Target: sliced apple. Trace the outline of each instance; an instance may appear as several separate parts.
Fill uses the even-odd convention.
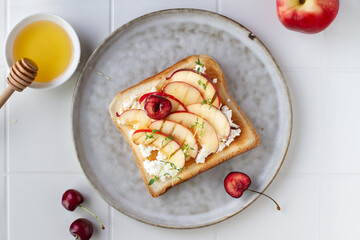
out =
[[[205,148],[208,153],[216,152],[219,146],[219,139],[217,133],[212,125],[208,121],[204,119],[200,116],[193,113],[187,112],[175,112],[168,115],[166,120],[174,121],[181,124],[190,130],[198,141],[198,142],[204,150]]]
[[[148,96],[153,95],[161,96],[166,98],[170,101],[172,105],[172,109],[171,110],[172,112],[177,111],[187,111],[186,107],[180,100],[173,96],[169,94],[162,92],[149,92],[151,93],[146,93],[140,97],[139,101],[140,105]]]
[[[172,137],[178,141],[183,147],[182,149],[185,154],[186,156],[187,154],[187,159],[194,158],[196,158],[198,151],[198,146],[195,138],[192,132],[187,128],[181,124],[173,121],[165,120],[160,120],[150,123],[150,124],[148,128],[152,130],[156,129],[163,133]]]
[[[182,150],[180,149],[178,150],[172,155],[168,161],[172,163],[179,169],[183,168],[185,165],[185,156]]]
[[[153,120],[147,116],[147,115],[144,110],[138,109],[130,109],[132,110],[127,110],[120,114],[118,118],[118,123],[130,126],[136,129],[142,128],[146,128]]]
[[[133,142],[138,145],[142,144],[156,147],[162,154],[166,155],[168,161],[174,163],[178,168],[182,168],[185,164],[185,156],[182,150],[181,144],[177,141],[173,139],[169,138],[169,136],[161,132],[148,129],[139,129],[134,132],[132,136]],[[178,153],[180,150],[181,154]],[[181,156],[182,153],[182,158]]]
[[[186,107],[183,103],[178,100],[176,100],[170,97],[166,96],[164,97],[166,98],[171,102],[172,106],[171,112],[178,111],[187,111]]]
[[[205,119],[206,120],[213,126],[217,133],[221,141],[222,140],[227,140],[230,134],[230,130],[231,130],[230,124],[226,116],[218,109],[207,104],[196,103],[188,106],[187,107],[188,111],[198,115]]]
[[[156,133],[154,130],[146,129],[138,129],[133,133],[132,137],[132,141],[137,145],[142,144],[147,145],[151,145],[157,148],[158,149],[165,147],[168,143],[172,142],[167,140],[168,137],[169,136],[158,131]]]
[[[164,93],[169,94],[175,97],[180,101],[186,106],[195,103],[200,103],[204,101],[204,99],[202,95],[198,89],[189,84],[185,82],[184,82],[177,81],[166,84],[162,90]]]
[[[136,130],[132,135],[132,141],[136,144],[138,145],[139,144],[149,145],[150,144],[156,140],[158,140],[156,139],[163,136],[160,134],[155,134],[150,131],[147,129],[138,129],[140,130]]]
[[[216,87],[208,77],[204,74],[200,74],[195,71],[196,70],[190,69],[182,69],[175,71],[167,80],[171,82],[185,82],[191,85],[200,91],[204,99],[208,101],[212,101],[212,105],[213,105],[218,108],[220,107],[220,96]]]

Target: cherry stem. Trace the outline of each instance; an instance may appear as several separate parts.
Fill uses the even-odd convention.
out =
[[[263,195],[267,197],[273,201],[276,205],[277,206],[277,210],[279,210],[280,212],[281,209],[277,202],[271,197],[264,193],[259,192],[251,189],[247,189],[245,190],[260,194],[261,195]]]
[[[79,239],[78,238],[78,235],[77,234],[75,240]]]
[[[92,215],[98,220],[100,224],[102,229],[104,230],[105,228],[98,216],[97,216],[89,210],[81,205],[78,205],[78,206],[86,211]]]

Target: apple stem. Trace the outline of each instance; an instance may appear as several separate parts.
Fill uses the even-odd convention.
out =
[[[89,210],[81,205],[78,205],[78,206],[86,211],[95,217],[99,222],[102,229],[104,230],[105,228],[98,216],[97,216]]]
[[[281,209],[277,202],[271,197],[264,193],[259,192],[251,189],[245,189],[252,192],[257,193],[261,195],[263,195],[267,197],[273,201],[276,205],[277,206],[277,210],[279,210],[280,212]]]

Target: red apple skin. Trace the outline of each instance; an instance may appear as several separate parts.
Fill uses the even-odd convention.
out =
[[[339,0],[277,0],[277,10],[278,16],[282,24],[287,28],[291,30],[306,33],[312,34],[320,32],[327,28],[330,25],[337,15],[339,8]]]

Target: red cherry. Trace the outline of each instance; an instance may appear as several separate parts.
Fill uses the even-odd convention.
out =
[[[83,195],[82,197],[81,193],[76,190],[72,189],[68,189],[63,195],[62,198],[62,204],[65,208],[66,209],[70,211],[74,211],[78,205],[80,205],[84,200]]]
[[[230,172],[226,177],[224,181],[224,186],[227,193],[232,197],[236,198],[240,198],[245,190],[250,186],[251,182],[251,180],[249,176],[243,173],[239,172]]]
[[[141,104],[148,96],[153,95],[161,96],[175,101],[182,106],[185,110],[186,112],[187,110],[187,109],[185,105],[178,99],[172,95],[162,92],[149,92],[151,93],[146,93],[139,98],[139,103]]]
[[[277,210],[280,210],[280,207],[274,199],[269,196],[265,194],[248,188],[249,187],[251,183],[251,179],[250,178],[247,174],[240,172],[231,172],[225,177],[224,182],[224,187],[226,191],[231,197],[236,198],[240,198],[245,190],[250,191],[265,196],[271,200],[276,204],[277,208]]]
[[[163,97],[155,95],[150,95],[146,98],[144,108],[147,115],[151,118],[157,120],[163,119],[164,118],[171,112],[172,106],[171,102],[167,99]]]
[[[69,230],[72,235],[76,237],[75,239],[84,240],[89,240],[91,237],[93,233],[93,227],[92,223],[88,220],[83,218],[79,218],[72,223]]]

